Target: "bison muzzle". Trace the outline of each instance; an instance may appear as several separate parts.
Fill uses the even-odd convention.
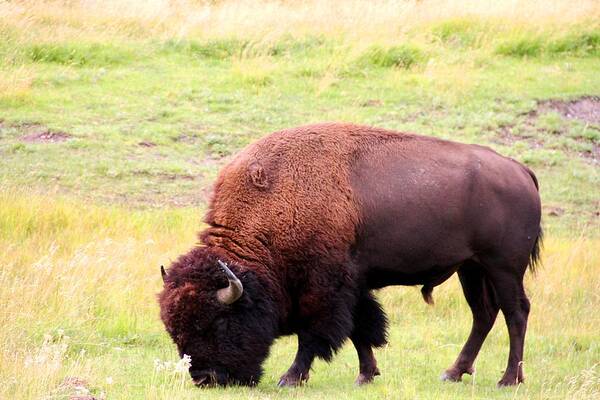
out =
[[[390,285],[422,285],[423,298],[431,304],[433,288],[457,273],[473,317],[472,330],[455,363],[443,375],[444,380],[459,381],[464,373],[473,373],[473,363],[500,309],[504,314],[510,338],[508,365],[498,385],[514,385],[523,381],[522,363],[525,333],[530,305],[523,287],[524,273],[538,262],[542,233],[540,225],[541,208],[536,177],[530,169],[485,147],[362,126],[330,123],[306,126],[273,133],[246,148],[220,171],[205,219],[208,227],[199,234],[200,244],[174,262],[163,274],[164,288],[159,297],[161,317],[180,353],[191,356],[190,374],[197,385],[257,384],[261,376],[263,363],[275,338],[296,333],[299,347],[290,369],[281,377],[279,385],[290,386],[306,382],[315,356],[328,361],[349,337],[359,356],[358,384],[371,382],[379,372],[372,349],[386,344],[387,317],[372,291]]]

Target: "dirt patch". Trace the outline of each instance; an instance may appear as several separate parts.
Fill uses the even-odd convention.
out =
[[[182,134],[172,139],[175,142],[177,142],[189,144],[195,144],[199,142],[201,138],[200,135],[196,134]]]
[[[20,138],[21,141],[31,143],[54,143],[67,141],[69,139],[73,136],[65,132],[51,130],[39,124],[33,123],[25,123],[15,126],[25,133]]]
[[[137,176],[143,176],[161,179],[164,180],[172,181],[180,179],[187,180],[196,180],[196,176],[189,174],[178,173],[156,172],[144,170],[137,170],[132,172],[132,175]]]
[[[72,376],[66,376],[63,380],[60,385],[60,388],[66,388],[68,389],[78,387],[86,387],[89,383],[84,379],[78,377]]]
[[[552,111],[557,112],[566,118],[579,120],[591,124],[600,125],[600,96],[586,96],[571,100],[546,100],[538,102],[537,109],[534,111],[536,116],[542,113]]]
[[[370,99],[366,101],[361,103],[360,106],[363,107],[379,107],[384,105],[384,103],[382,100],[378,99]]]
[[[25,135],[21,137],[22,141],[33,143],[51,143],[62,142],[68,140],[72,136],[63,132],[46,131],[44,132],[40,132],[38,133]]]
[[[510,123],[493,128],[495,135],[492,141],[499,144],[511,145],[518,141],[527,143],[531,149],[547,148],[560,150],[568,154],[576,155],[588,162],[595,164],[600,163],[600,145],[593,137],[594,130],[600,130],[600,96],[584,96],[579,98],[568,100],[551,99],[547,100],[538,100],[535,108],[518,116],[514,123]],[[567,123],[566,119],[582,121],[587,125],[586,129],[593,133],[589,137],[582,134],[574,134],[572,126]],[[551,116],[551,114],[558,114],[557,118]]]
[[[496,135],[496,139],[491,141],[499,144],[508,145],[512,145],[517,142],[522,141],[527,143],[531,149],[539,149],[544,147],[544,143],[540,140],[536,138],[532,137],[528,137],[516,134],[513,131],[514,125],[500,125],[495,131]]]
[[[98,399],[91,395],[88,386],[88,382],[82,378],[71,376],[66,376],[63,380],[59,386],[56,394],[63,393],[63,394],[70,393],[68,400],[96,400]]]
[[[563,207],[555,206],[545,206],[544,209],[545,214],[549,216],[558,217],[563,216],[561,215],[565,214],[565,210]]]

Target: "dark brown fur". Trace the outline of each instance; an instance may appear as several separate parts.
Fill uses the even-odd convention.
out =
[[[298,355],[279,384],[294,385],[306,380],[315,355],[328,360],[348,337],[355,344],[360,362],[359,384],[369,382],[379,373],[371,348],[386,344],[386,317],[370,290],[390,285],[423,285],[423,298],[432,304],[432,290],[457,271],[474,315],[474,329],[455,365],[443,377],[458,381],[463,373],[471,373],[473,361],[499,309],[505,313],[511,336],[511,356],[501,384],[513,384],[522,381],[522,348],[529,304],[521,283],[526,268],[539,258],[540,208],[536,177],[529,169],[486,148],[362,126],[332,123],[306,126],[274,133],[246,148],[220,172],[205,220],[208,226],[200,235],[202,245],[179,259],[169,269],[160,298],[161,316],[181,353],[192,355],[192,378],[209,375],[214,383],[255,383],[260,377],[260,366],[276,336],[296,333],[299,341]],[[228,283],[215,264],[217,259],[227,262],[245,286],[242,298],[228,307],[217,303],[214,293]],[[219,331],[219,322],[228,328]]]

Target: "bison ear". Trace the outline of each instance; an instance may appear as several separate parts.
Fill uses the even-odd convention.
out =
[[[165,270],[163,265],[161,265],[161,276],[164,284],[165,281],[165,277],[166,279],[167,274]]]
[[[249,165],[248,169],[249,175],[254,186],[260,189],[264,189],[268,187],[268,178],[266,172],[261,164],[257,162],[253,162],[253,163]]]

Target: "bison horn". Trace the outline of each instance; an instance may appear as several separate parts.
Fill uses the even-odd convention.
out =
[[[241,282],[235,275],[228,267],[226,263],[225,263],[220,260],[216,260],[226,275],[228,279],[229,283],[228,287],[217,290],[217,298],[220,302],[224,304],[229,305],[235,302],[242,296],[243,292],[243,286]]]
[[[166,270],[165,272],[164,266],[161,265],[161,274],[163,282],[165,282],[165,278],[167,275]]]

